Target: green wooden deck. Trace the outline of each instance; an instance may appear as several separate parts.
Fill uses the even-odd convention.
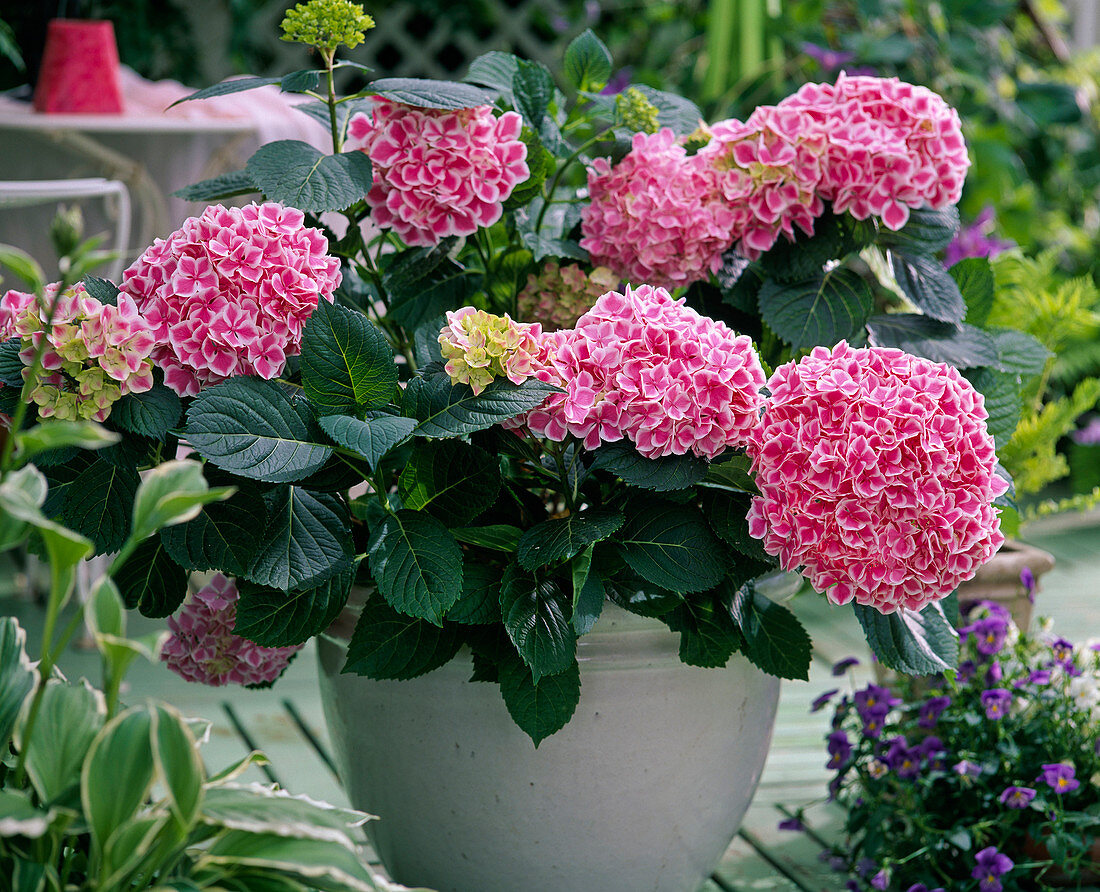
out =
[[[838,831],[839,813],[823,802],[828,773],[825,768],[824,737],[828,729],[829,711],[811,715],[809,705],[817,695],[838,684],[829,671],[833,662],[850,654],[864,659],[856,678],[869,677],[866,646],[852,614],[829,609],[820,598],[797,598],[792,607],[813,631],[817,651],[809,682],[784,684],[773,743],[759,791],[742,827],[715,874],[700,892],[749,892],[756,889],[788,892],[840,892],[847,877],[831,872],[819,855]],[[274,780],[291,791],[338,803],[347,803],[327,756],[328,747],[316,686],[316,662],[310,649],[302,653],[273,690],[212,689],[186,683],[161,667],[135,666],[123,698],[133,701],[149,696],[167,700],[186,713],[214,721],[211,736],[203,751],[208,765],[218,768],[253,748],[263,749],[272,760],[266,775],[258,768],[250,769],[252,780]],[[1044,579],[1036,613],[1055,619],[1056,627],[1073,639],[1100,635],[1100,511],[1089,515],[1048,520],[1031,526],[1023,538],[1055,554],[1057,565]],[[93,652],[73,649],[61,664],[68,676],[97,678],[98,662]],[[28,601],[10,597],[0,602],[0,612],[19,615],[34,637],[41,625],[40,610]],[[793,810],[812,803],[806,812],[807,832],[779,831],[776,825]],[[9,570],[0,569],[0,590],[19,586]],[[132,632],[158,628],[159,624],[136,618]]]

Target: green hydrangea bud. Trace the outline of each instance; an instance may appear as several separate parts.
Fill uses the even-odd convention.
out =
[[[607,292],[617,290],[620,283],[618,277],[606,267],[597,267],[588,275],[577,263],[560,267],[557,263],[548,262],[537,275],[529,275],[527,284],[517,297],[517,313],[524,322],[539,322],[546,331],[572,328],[578,319],[594,305],[598,298]]]
[[[84,227],[83,215],[78,204],[73,206],[61,209],[52,220],[50,226],[50,239],[59,258],[72,255],[79,245],[83,237]]]
[[[362,5],[345,0],[309,0],[287,11],[281,25],[283,40],[302,43],[331,52],[341,44],[353,49],[364,41],[366,31],[376,27],[373,18],[364,12]]]
[[[694,155],[711,141],[711,134],[704,124],[703,124],[685,138],[684,147],[688,155]]]
[[[642,132],[650,134],[657,132],[659,128],[658,117],[658,110],[638,88],[631,87],[616,96],[615,103],[618,121],[628,129],[637,132]]]

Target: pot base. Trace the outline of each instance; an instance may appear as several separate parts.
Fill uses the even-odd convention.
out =
[[[685,667],[677,658],[678,638],[659,623],[608,606],[598,625],[578,643],[582,682],[580,704],[570,724],[535,747],[510,719],[496,685],[467,682],[473,669],[468,654],[420,678],[402,682],[379,682],[340,674],[346,646],[328,637],[320,642],[322,698],[346,788],[354,805],[382,818],[370,825],[378,854],[393,877],[402,883],[458,892],[692,892],[709,876],[734,836],[762,773],[774,723],[780,683],[736,655],[724,670]]]

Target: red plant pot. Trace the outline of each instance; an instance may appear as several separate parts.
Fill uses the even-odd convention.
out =
[[[49,22],[45,47],[33,103],[36,111],[50,113],[122,113],[123,103],[119,81],[119,58],[113,25],[110,21],[55,19]]]

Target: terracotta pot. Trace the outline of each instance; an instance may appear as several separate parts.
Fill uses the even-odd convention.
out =
[[[1071,875],[1056,865],[1043,875],[1043,881],[1048,885],[1067,888],[1078,888],[1083,884],[1093,884],[1100,883],[1100,838],[1096,838],[1091,845],[1085,870]],[[1033,860],[1052,860],[1051,855],[1045,844],[1035,842],[1028,838],[1022,847],[1021,855]]]
[[[678,637],[657,621],[636,616],[609,604],[595,628],[577,644],[582,680],[580,703],[569,725],[535,747],[510,719],[496,684],[468,683],[473,668],[468,652],[433,672],[410,681],[382,682],[341,674],[347,645],[329,636],[319,640],[322,701],[346,789],[354,805],[381,818],[369,825],[378,855],[396,880],[448,892],[694,892],[712,872],[736,832],[763,771],[775,718],[780,683],[736,655],[725,669],[699,669],[679,662]]]
[[[124,110],[119,80],[119,58],[113,25],[110,21],[55,19],[49,22],[45,47],[33,103],[36,111],[50,113],[85,113],[118,114]]]

